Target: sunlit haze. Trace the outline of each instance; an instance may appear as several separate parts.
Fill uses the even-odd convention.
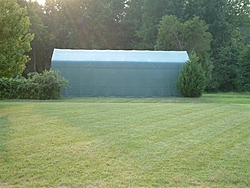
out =
[[[38,3],[44,5],[46,0],[36,0]]]

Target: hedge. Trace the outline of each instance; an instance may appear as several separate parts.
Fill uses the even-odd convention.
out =
[[[40,73],[32,73],[28,74],[28,78],[25,78],[21,76],[18,76],[14,78],[0,78],[0,99],[36,99],[43,100],[52,99],[56,99],[60,98],[60,95],[61,91],[65,86],[68,82],[66,79],[60,76],[58,71],[49,70],[49,71],[45,70],[44,72]]]

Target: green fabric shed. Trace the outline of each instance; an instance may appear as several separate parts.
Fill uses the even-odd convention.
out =
[[[58,49],[54,49],[52,57],[52,69],[59,70],[62,76],[69,80],[69,85],[63,90],[62,94],[66,96],[108,96],[131,97],[160,97],[179,96],[179,93],[177,89],[177,80],[182,66],[188,59],[188,54],[184,51],[146,51],[124,50],[80,50]]]

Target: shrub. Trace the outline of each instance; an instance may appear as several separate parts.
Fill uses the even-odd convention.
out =
[[[8,78],[0,78],[0,99],[8,98],[9,89],[10,87],[10,83]]]
[[[28,81],[25,78],[21,77],[18,77],[14,78],[1,78],[0,81],[0,98],[5,99],[3,98],[7,99],[18,98],[23,98],[23,96],[25,92],[24,90],[25,86],[24,86],[26,81]]]
[[[58,71],[48,70],[50,71],[45,70],[44,72],[39,74],[40,73],[35,72],[35,73],[28,74],[28,78],[38,87],[37,90],[38,93],[37,94],[39,99],[57,99],[60,97],[60,93],[61,91],[68,82],[66,79],[60,76]]]
[[[48,70],[50,71],[45,71],[42,73],[32,73],[28,75],[28,79],[25,78],[20,76],[13,78],[0,78],[0,99],[40,99],[44,100],[49,99],[57,99],[60,97],[60,93],[61,91],[67,83],[67,80],[59,75],[58,71]]]
[[[184,64],[183,65],[181,72],[178,79],[177,86],[181,94],[185,97],[201,97],[204,90],[206,86],[206,79],[205,72],[202,67],[202,65],[198,63],[199,59],[195,53],[192,53],[190,56],[190,60],[188,61]]]

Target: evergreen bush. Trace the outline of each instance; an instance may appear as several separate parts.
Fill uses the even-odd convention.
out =
[[[199,59],[195,53],[192,53],[190,56],[190,60],[187,61],[183,66],[178,79],[177,86],[177,87],[182,95],[185,97],[201,97],[204,90],[206,86],[206,79],[205,72],[202,67],[203,66],[199,63]]]

